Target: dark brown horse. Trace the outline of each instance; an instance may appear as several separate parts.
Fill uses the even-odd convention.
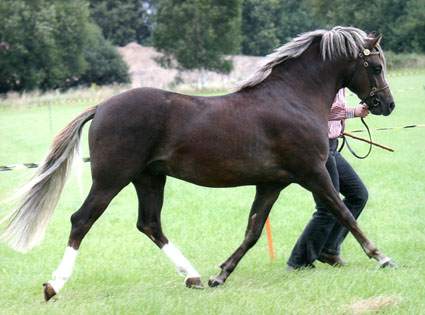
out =
[[[200,275],[162,232],[160,216],[166,177],[170,176],[206,187],[231,187],[245,185],[256,185],[256,195],[250,213],[244,241],[221,267],[220,275],[210,277],[209,286],[215,286],[223,284],[245,254],[258,240],[267,217],[281,190],[294,182],[314,193],[319,199],[355,237],[369,257],[378,260],[380,266],[394,266],[390,259],[378,250],[360,229],[333,187],[325,165],[328,150],[327,123],[328,112],[333,99],[340,88],[347,87],[366,103],[374,114],[389,115],[394,107],[393,98],[385,80],[385,62],[379,43],[381,37],[369,38],[363,31],[353,28],[336,27],[330,31],[319,30],[301,35],[283,46],[267,57],[264,65],[232,94],[215,97],[189,96],[151,88],[140,88],[127,91],[81,113],[57,136],[47,157],[30,183],[20,205],[9,217],[9,224],[2,236],[14,249],[25,251],[41,242],[45,230],[57,202],[79,141],[83,124],[92,119],[89,138],[93,184],[83,206],[71,216],[72,227],[68,245],[61,263],[44,289],[46,301],[57,294],[70,276],[79,247],[84,237],[115,196],[130,183],[135,186],[139,201],[138,229],[149,237],[175,264],[179,272],[186,276],[185,282],[188,287],[201,287]]]

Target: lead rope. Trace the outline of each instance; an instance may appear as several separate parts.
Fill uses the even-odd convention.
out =
[[[354,151],[350,146],[348,142],[348,140],[345,135],[342,135],[343,141],[341,146],[338,150],[340,153],[346,143],[347,147],[352,154],[357,158],[360,159],[364,159],[368,157],[371,152],[372,148],[372,139],[371,135],[370,130],[363,117],[361,117],[361,120],[367,131],[369,136],[370,144],[369,149],[366,155],[362,156],[360,156],[354,152]]]

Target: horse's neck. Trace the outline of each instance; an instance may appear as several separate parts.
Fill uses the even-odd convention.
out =
[[[288,60],[281,64],[274,67],[271,73],[264,83],[276,96],[285,98],[289,95],[296,95],[301,101],[316,107],[321,106],[320,110],[327,112],[337,92],[343,85],[343,77],[346,73],[347,61],[341,60],[323,61],[317,52],[314,48],[309,49],[299,58]]]

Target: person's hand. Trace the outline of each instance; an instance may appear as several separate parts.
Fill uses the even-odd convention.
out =
[[[354,116],[357,117],[366,117],[370,112],[366,104],[363,104],[355,108],[354,112]]]

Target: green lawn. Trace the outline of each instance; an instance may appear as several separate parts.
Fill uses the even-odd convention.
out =
[[[76,178],[72,178],[65,189],[42,244],[26,254],[17,253],[0,244],[0,314],[295,314],[354,314],[377,311],[386,314],[423,314],[425,307],[425,292],[423,285],[425,274],[425,234],[424,228],[425,206],[425,127],[384,131],[373,131],[373,140],[396,149],[394,153],[375,148],[368,160],[357,160],[344,150],[346,156],[361,176],[369,189],[370,200],[359,221],[361,227],[380,249],[400,265],[398,270],[379,270],[375,261],[369,260],[351,234],[344,243],[342,255],[350,263],[342,268],[333,268],[317,262],[317,269],[298,272],[286,272],[285,266],[292,247],[315,209],[310,193],[294,185],[283,191],[270,216],[276,257],[272,264],[269,259],[265,232],[254,248],[246,255],[223,287],[201,290],[187,289],[171,262],[150,240],[136,229],[137,203],[134,187],[129,186],[115,199],[84,240],[72,275],[56,301],[44,303],[41,284],[51,278],[51,274],[57,267],[65,250],[70,229],[69,217],[82,203]],[[249,209],[254,196],[254,186],[229,189],[211,189],[200,187],[169,178],[167,184],[162,218],[165,233],[192,263],[201,275],[205,286],[210,275],[218,274],[216,267],[232,253],[243,239]],[[52,104],[52,131],[50,131],[48,110],[46,106],[27,109],[0,109],[0,165],[5,165],[40,161],[46,153],[54,135],[82,109],[95,104],[86,102],[71,104]],[[371,129],[419,124],[425,124],[425,74],[389,77],[397,107],[390,117],[368,116],[367,121]],[[6,199],[12,190],[29,178],[33,170],[0,171],[0,200]],[[90,186],[89,164],[85,163],[83,178],[83,189],[86,194]],[[347,131],[361,128],[360,121],[352,120],[347,123]],[[352,144],[361,154],[368,148],[353,139]],[[355,96],[349,96],[349,105],[354,106],[359,102]],[[89,154],[84,140],[85,155]],[[11,207],[7,203],[5,211]]]

